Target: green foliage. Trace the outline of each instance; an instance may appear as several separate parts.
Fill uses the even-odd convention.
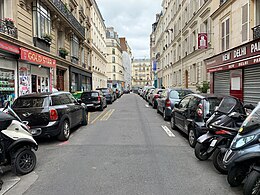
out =
[[[59,53],[62,55],[67,56],[68,55],[68,51],[64,48],[59,48]]]
[[[202,85],[203,86],[199,85],[196,86],[198,91],[200,91],[202,93],[207,93],[207,92],[210,87],[210,83],[206,81],[203,81]]]

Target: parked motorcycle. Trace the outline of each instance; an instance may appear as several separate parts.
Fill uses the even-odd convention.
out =
[[[260,102],[256,107],[243,123],[237,135],[232,142],[230,148],[226,153],[223,160],[224,164],[228,169],[228,174],[227,178],[228,182],[231,186],[237,186],[241,184],[245,178],[246,179],[244,187],[244,195],[259,194],[260,192]]]
[[[208,132],[197,139],[197,143],[195,147],[195,155],[198,159],[202,161],[206,160],[215,152],[213,160],[214,165],[220,172],[224,173],[227,171],[224,167],[221,159],[223,159],[225,150],[221,148],[228,148],[233,138],[234,138],[246,115],[245,109],[242,104],[240,100],[232,96],[228,96],[223,98],[219,106],[215,111],[212,116],[208,119],[206,123],[206,127],[208,127]],[[226,127],[224,129],[220,127]]]
[[[38,149],[38,145],[31,135],[29,128],[26,123],[22,121],[12,109],[9,105],[9,102],[7,102],[4,107],[4,108],[0,110],[0,166],[4,167],[11,165],[12,172],[18,175],[23,175],[31,172],[35,168],[36,162],[36,156],[32,149],[36,150]]]

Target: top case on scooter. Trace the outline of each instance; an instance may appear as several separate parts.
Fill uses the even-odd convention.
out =
[[[15,120],[14,117],[11,116],[3,112],[0,112],[0,131],[3,130],[7,129],[8,125],[9,127],[10,125],[13,119],[14,120]]]

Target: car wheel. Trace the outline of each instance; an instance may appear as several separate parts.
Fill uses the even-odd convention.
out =
[[[225,154],[225,152],[221,151],[222,150],[218,148],[214,151],[212,159],[214,167],[221,173],[223,174],[227,174],[227,170],[228,172],[227,168],[224,167],[223,159]]]
[[[176,130],[175,120],[174,116],[175,118],[174,114],[172,114],[171,119],[171,128],[174,130]]]
[[[253,170],[248,176],[244,186],[243,192],[244,190],[244,195],[255,195],[260,194],[260,173],[257,171]]]
[[[167,117],[166,114],[166,110],[164,108],[163,115],[163,119],[166,121],[170,120],[169,119],[168,115]]]
[[[196,144],[197,140],[196,132],[195,132],[193,128],[190,128],[188,132],[188,137],[189,145],[194,148]]]
[[[82,123],[80,123],[84,126],[88,124],[88,111],[87,113],[84,109],[82,115],[83,115],[82,118]]]
[[[61,126],[61,130],[59,135],[58,136],[58,140],[63,141],[65,141],[69,139],[70,133],[70,125],[68,121],[69,120],[64,120]]]
[[[195,151],[194,149],[195,155],[199,160],[204,161],[208,159],[211,155],[211,153],[207,153],[208,147],[209,147],[208,144],[205,144],[197,142],[195,146]]]
[[[231,187],[236,187],[240,185],[242,183],[246,176],[246,172],[244,168],[240,165],[236,165],[238,166],[233,166],[228,172],[227,180]]]
[[[24,175],[29,173],[34,170],[34,169],[36,165],[36,156],[34,152],[30,149],[26,148],[22,148],[18,150],[12,155],[11,162],[11,168],[12,172],[18,175]]]

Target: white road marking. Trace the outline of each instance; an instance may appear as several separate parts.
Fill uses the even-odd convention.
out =
[[[149,108],[149,105],[148,104],[144,105],[148,108]]]
[[[100,120],[100,121],[104,121],[109,119],[112,114],[115,110],[116,109],[110,109]]]
[[[163,126],[162,124],[161,128],[162,127],[164,131],[168,134],[169,137],[175,137],[175,135],[169,130],[167,126]]]

